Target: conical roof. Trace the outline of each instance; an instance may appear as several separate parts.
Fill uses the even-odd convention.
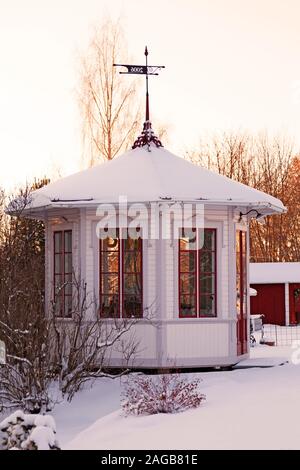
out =
[[[43,187],[33,193],[31,210],[44,209],[63,206],[75,207],[96,205],[102,202],[111,203],[119,203],[119,196],[126,196],[129,202],[150,202],[166,200],[183,201],[204,201],[208,204],[216,204],[241,206],[257,208],[261,214],[285,211],[285,209],[281,201],[269,195],[194,164],[180,157],[176,156],[164,148],[151,143],[128,151],[115,159],[69,176]]]

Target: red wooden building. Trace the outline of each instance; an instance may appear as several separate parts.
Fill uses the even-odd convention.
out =
[[[251,314],[264,314],[264,323],[283,325],[293,325],[300,324],[300,262],[285,263],[250,263],[250,285],[257,291],[257,295],[250,298]]]

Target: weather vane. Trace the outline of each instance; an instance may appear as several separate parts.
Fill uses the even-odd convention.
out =
[[[166,67],[164,66],[148,66],[148,50],[146,45],[144,55],[145,53],[145,65],[116,64],[112,65],[119,67],[124,67],[128,70],[120,73],[121,74],[125,74],[146,75],[146,105],[145,120],[142,133],[137,139],[132,147],[132,148],[141,147],[147,144],[150,150],[150,143],[152,142],[158,147],[163,146],[159,139],[155,136],[151,126],[150,118],[149,101],[148,76],[151,75],[158,75],[158,71]]]

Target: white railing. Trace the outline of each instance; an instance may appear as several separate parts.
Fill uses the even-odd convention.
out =
[[[295,341],[300,341],[300,325],[294,326],[281,326],[277,325],[265,324],[263,327],[263,335],[265,340],[269,340],[274,341],[276,346],[290,346]]]

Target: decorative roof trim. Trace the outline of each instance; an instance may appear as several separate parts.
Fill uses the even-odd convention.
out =
[[[137,138],[132,147],[132,149],[134,149],[138,147],[142,147],[146,145],[150,146],[150,143],[154,143],[158,148],[163,146],[161,142],[155,134],[152,128],[151,122],[148,120],[149,121],[145,121],[143,126],[143,130],[140,136]]]

